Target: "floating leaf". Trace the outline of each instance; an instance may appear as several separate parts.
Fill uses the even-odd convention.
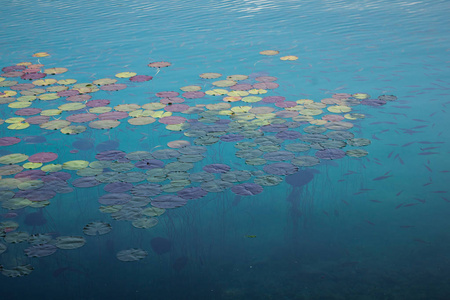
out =
[[[77,236],[61,236],[56,238],[56,241],[55,246],[61,249],[65,249],[66,250],[70,249],[74,249],[82,247],[86,242],[87,241],[83,238],[85,237]]]
[[[117,259],[126,262],[137,261],[145,258],[148,254],[147,252],[141,249],[126,249],[128,250],[123,250],[118,252],[116,255]]]
[[[112,230],[112,226],[109,224],[104,222],[96,221],[94,222],[88,223],[85,227],[84,225],[83,232],[87,235],[93,236],[98,235],[103,235],[108,233]]]

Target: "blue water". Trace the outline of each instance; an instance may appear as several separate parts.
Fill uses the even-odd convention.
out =
[[[126,103],[142,105],[161,100],[155,94],[162,91],[181,91],[180,87],[197,84],[204,91],[216,88],[210,84],[218,79],[202,79],[198,75],[208,72],[222,73],[224,77],[237,74],[251,75],[247,82],[254,85],[256,76],[276,76],[279,86],[265,95],[286,97],[286,102],[312,98],[316,103],[337,93],[367,93],[374,99],[381,95],[395,95],[397,99],[379,107],[357,105],[352,112],[366,114],[364,119],[352,121],[354,137],[370,139],[372,144],[362,147],[370,153],[361,159],[347,156],[302,169],[312,171],[309,181],[296,188],[284,180],[276,186],[267,186],[257,195],[240,197],[229,189],[192,200],[159,216],[157,225],[149,229],[134,228],[131,220],[115,220],[110,213],[99,212],[99,198],[105,194],[104,184],[88,188],[75,188],[71,193],[57,193],[44,208],[6,209],[7,193],[2,181],[15,175],[1,175],[2,204],[0,222],[17,221],[19,232],[50,234],[55,241],[58,236],[83,236],[87,242],[83,247],[70,250],[59,249],[52,255],[36,258],[25,255],[24,250],[32,246],[26,241],[11,244],[5,236],[0,242],[8,248],[0,256],[0,265],[9,270],[22,265],[31,265],[34,271],[21,277],[0,276],[2,299],[414,299],[449,299],[450,243],[448,214],[450,202],[448,185],[450,168],[447,108],[450,94],[448,62],[450,4],[445,1],[116,1],[18,1],[3,2],[0,35],[0,67],[7,67],[21,62],[42,63],[46,68],[65,67],[68,72],[46,78],[76,79],[78,83],[88,83],[101,78],[113,78],[119,71],[154,76],[151,81],[136,83],[117,77],[127,88],[118,92],[97,91],[91,99],[109,99],[111,107]],[[184,131],[169,131],[159,121],[143,126],[130,125],[125,118],[119,126],[110,130],[91,129],[85,122],[86,130],[78,135],[65,135],[60,132],[41,129],[36,124],[21,130],[7,130],[8,123],[1,124],[1,137],[19,137],[19,144],[0,147],[1,156],[18,152],[30,156],[41,151],[58,153],[57,165],[72,160],[95,161],[97,153],[113,149],[129,152],[168,149],[167,142],[184,139],[194,144],[195,139],[184,135]],[[206,146],[205,158],[188,173],[200,172],[208,164],[219,163],[229,165],[232,170],[262,171],[264,166],[251,166],[236,156],[235,143],[219,142]],[[112,224],[111,232],[98,236],[85,235],[82,228],[94,220]],[[132,248],[145,250],[148,255],[140,261],[124,262],[117,259],[117,252]],[[62,97],[51,101],[34,100],[31,108],[54,109],[68,102]],[[223,96],[206,96],[200,99],[185,99],[188,105],[222,103]],[[27,215],[41,212],[46,224],[26,225]],[[1,103],[0,119],[14,118],[16,109]],[[153,243],[158,236],[170,242],[170,248],[160,254]],[[159,69],[147,67],[150,62],[169,61],[171,66]],[[277,50],[281,53],[273,57],[259,54],[262,50]],[[26,142],[29,136],[45,137],[44,143]],[[71,175],[68,187],[79,177],[75,171],[62,169]],[[294,54],[299,60],[283,62],[280,57]],[[77,140],[91,144],[85,149],[75,147]],[[38,52],[48,52],[50,56],[39,58],[31,56]],[[18,215],[10,219],[4,214],[12,212]],[[62,112],[61,120],[74,113]],[[294,129],[302,133],[307,124]],[[314,157],[316,149],[305,153]],[[245,182],[254,182],[255,176]]]

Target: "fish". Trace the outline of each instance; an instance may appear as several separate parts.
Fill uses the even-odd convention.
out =
[[[394,208],[397,209],[401,207],[402,205],[403,207],[403,203],[401,203]]]
[[[386,176],[388,175],[383,175],[385,176],[380,176],[373,179],[371,180],[375,181],[387,179],[387,178],[392,177],[392,175]]]
[[[247,235],[244,237],[251,238],[255,238],[258,236],[254,235]]]
[[[420,204],[418,203],[411,203],[403,205],[403,207],[409,207],[414,206]]]
[[[399,191],[396,195],[396,196],[400,196],[402,194],[403,190]]]

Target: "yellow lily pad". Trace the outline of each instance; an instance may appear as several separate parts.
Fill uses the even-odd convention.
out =
[[[100,107],[98,107],[90,108],[89,111],[90,113],[94,113],[99,114],[108,112],[112,111],[112,107],[104,106]]]
[[[11,130],[19,130],[28,128],[30,125],[29,123],[25,122],[21,123],[15,123],[8,126],[7,128]]]
[[[23,165],[23,167],[26,169],[36,169],[42,167],[43,164],[42,163],[38,163],[28,162]]]
[[[63,169],[72,170],[79,170],[85,168],[89,165],[89,163],[88,161],[80,160],[71,160],[73,161],[68,161],[64,163],[63,163],[62,167]]]
[[[267,92],[267,90],[261,89],[252,89],[248,91],[250,95],[251,94],[266,94]]]
[[[160,118],[167,117],[172,115],[172,112],[156,111],[150,114],[150,116],[154,118]]]
[[[54,120],[40,124],[40,128],[44,129],[53,130],[59,130],[70,125],[71,122],[64,120]]]
[[[7,123],[11,124],[18,123],[25,121],[25,118],[21,117],[12,117],[7,119],[6,118],[5,123]]]
[[[120,72],[122,73],[117,73],[115,76],[119,78],[129,78],[137,75],[137,73],[131,72]]]
[[[221,81],[216,81],[212,83],[212,85],[220,87],[229,87],[233,86],[237,84],[237,82],[232,80],[219,80]]]
[[[86,127],[81,125],[72,125],[61,129],[60,131],[64,134],[70,135],[77,134],[84,132],[86,129]]]
[[[65,73],[66,72],[69,70],[66,68],[58,67],[60,68],[52,68],[46,69],[45,68],[44,73],[52,75]]]
[[[180,88],[180,90],[187,92],[197,91],[201,90],[201,87],[200,86],[192,85],[190,86],[185,86]]]
[[[218,73],[202,73],[204,74],[200,74],[199,76],[204,79],[214,79],[218,78],[222,76],[222,74]]]
[[[55,93],[67,90],[69,89],[69,87],[62,85],[54,85],[56,86],[51,86],[47,88],[46,87],[46,91],[51,93]]]
[[[36,57],[45,57],[50,55],[49,53],[45,52],[37,52],[39,53],[35,53],[31,56]]]
[[[252,107],[250,106],[234,106],[236,107],[232,107],[231,110],[232,111],[235,113],[245,113],[249,111]]]
[[[58,80],[57,83],[63,85],[67,85],[74,84],[78,81],[74,79],[61,79],[63,80]]]
[[[275,50],[266,50],[259,52],[262,56],[263,55],[271,56],[279,54],[279,51]]]
[[[49,164],[44,166],[40,169],[43,171],[46,172],[57,172],[61,170],[62,169],[62,165],[60,164]]]
[[[297,56],[289,55],[290,56],[286,56],[280,57],[280,60],[287,61],[293,61],[298,59],[298,57]]]
[[[54,116],[59,115],[63,112],[61,110],[57,109],[47,109],[49,110],[45,110],[41,111],[40,115],[45,116]]]
[[[244,102],[253,103],[258,102],[263,99],[262,98],[257,96],[246,96],[248,97],[243,97],[242,100]]]
[[[243,97],[249,95],[249,92],[247,91],[231,91],[230,93],[229,91],[227,95],[233,97],[238,96]]]
[[[17,93],[16,91],[15,91],[7,90],[2,92],[4,93],[1,96],[0,94],[0,98],[3,98],[12,97],[18,94]]]
[[[114,120],[100,120],[96,121],[93,121],[89,123],[89,127],[96,129],[109,129],[114,128],[120,125],[120,121]]]
[[[38,97],[34,96],[28,95],[30,96],[21,96],[16,99],[17,101],[22,102],[30,102],[36,100],[37,98]]]
[[[243,98],[241,97],[236,96],[232,97],[228,96],[226,97],[225,98],[224,96],[223,101],[228,102],[236,102],[241,100]]]
[[[113,108],[117,111],[120,111],[127,112],[136,110],[140,108],[140,106],[136,104],[121,104],[116,106]]]
[[[101,79],[100,79],[93,81],[93,83],[100,86],[104,85],[113,84],[117,82],[117,79],[105,78]]]
[[[328,111],[335,113],[347,113],[351,111],[352,109],[350,107],[346,106],[338,105],[334,105],[334,106],[327,107]]]
[[[51,85],[56,83],[58,81],[55,79],[41,79],[33,81],[33,84],[37,86],[46,86]]]
[[[205,92],[208,95],[216,96],[219,95],[223,95],[228,94],[228,90],[222,89],[212,89],[214,90],[209,90]]]
[[[28,159],[29,156],[24,154],[16,153],[12,154],[5,155],[0,157],[0,164],[16,164],[24,161]]]
[[[46,94],[42,94],[37,97],[39,99],[43,101],[55,100],[61,97],[56,93],[48,93]]]
[[[166,107],[166,105],[158,102],[153,102],[155,103],[149,103],[142,105],[142,108],[146,110],[156,110],[161,109],[165,107]]]

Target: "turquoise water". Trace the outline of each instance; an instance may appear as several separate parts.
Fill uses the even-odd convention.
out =
[[[105,299],[448,299],[449,256],[448,183],[450,170],[446,111],[450,92],[447,54],[449,47],[448,1],[152,1],[109,1],[107,6],[102,2],[11,1],[3,5],[0,38],[0,67],[26,62],[45,65],[40,68],[68,68],[66,73],[46,76],[58,80],[73,79],[82,84],[109,77],[128,87],[118,91],[81,91],[93,99],[108,99],[113,110],[118,105],[160,103],[157,92],[176,91],[188,106],[215,104],[285,110],[269,102],[222,101],[227,94],[190,99],[179,88],[195,84],[204,92],[222,88],[230,92],[232,87],[216,87],[212,83],[235,74],[250,76],[238,82],[255,85],[261,76],[274,76],[279,87],[251,97],[282,96],[286,102],[310,98],[323,112],[308,119],[266,116],[267,123],[254,123],[255,114],[239,122],[244,129],[232,130],[223,126],[207,135],[220,137],[232,132],[246,135],[237,143],[218,140],[206,144],[192,132],[197,123],[211,125],[218,119],[239,123],[226,106],[217,108],[209,106],[197,114],[173,113],[191,120],[176,130],[167,129],[156,112],[153,124],[130,125],[126,116],[108,130],[91,128],[90,122],[76,123],[80,134],[64,134],[59,130],[41,129],[38,123],[19,130],[7,129],[19,108],[7,107],[20,101],[21,91],[1,103],[1,138],[17,137],[17,144],[1,146],[1,212],[2,244],[6,249],[0,256],[3,272],[0,282],[5,299]],[[169,189],[169,179],[147,175],[140,182],[123,175],[133,171],[144,175],[144,168],[125,169],[143,159],[118,159],[118,163],[89,169],[99,184],[93,187],[76,187],[82,172],[62,164],[74,160],[97,161],[101,152],[116,150],[117,156],[147,150],[175,172],[187,165],[168,165],[179,158],[162,158],[161,149],[184,150],[168,146],[169,141],[184,140],[195,146],[203,146],[203,157],[184,173],[171,174],[185,178],[211,164],[226,164],[233,171],[244,171],[223,192],[212,192],[169,209],[159,216],[142,215],[142,210],[159,205],[153,195],[136,200],[131,215],[114,214],[124,207],[104,208],[106,181],[128,183],[133,186],[152,183],[166,190],[159,195],[177,195],[177,188]],[[255,142],[251,149],[263,149],[260,158],[278,150],[291,152],[288,144],[299,143],[314,147],[304,152],[293,152],[296,157],[317,157],[324,146],[298,139],[265,143],[256,135],[275,136],[264,124],[291,124],[289,130],[306,135],[308,130],[322,131],[326,126],[316,121],[327,115],[343,116],[347,114],[327,111],[331,105],[320,107],[321,100],[347,94],[349,99],[358,101],[350,113],[364,114],[364,119],[342,119],[354,127],[344,130],[371,142],[367,146],[353,146],[348,142],[337,154],[358,148],[368,151],[368,156],[323,159],[309,168],[296,162],[300,177],[291,182],[286,175],[268,173],[267,165],[279,162],[273,159],[255,166],[236,154],[244,142]],[[58,158],[42,165],[61,164],[58,181],[47,168],[43,177],[22,176],[28,166],[39,170],[41,166],[27,164],[30,156],[42,152],[56,153]],[[48,201],[14,202],[25,190],[42,192],[56,181],[61,185]],[[252,191],[256,195],[239,196],[236,185],[259,182],[268,174],[280,182]],[[31,235],[44,234],[51,239],[45,243],[52,255],[40,257],[25,254],[33,247]],[[54,100],[32,100],[29,107],[47,111],[71,103],[63,96]],[[82,230],[93,221],[111,225],[112,231],[94,237]],[[383,95],[395,95],[397,99],[381,106],[361,105],[358,93],[373,100]],[[138,249],[147,254],[140,260],[123,262],[116,255],[126,249]],[[114,76],[124,71],[154,77],[142,83]],[[78,236],[85,244],[73,250],[57,241],[67,236]],[[33,83],[28,80],[0,75],[4,80],[0,91],[14,90],[4,82]],[[89,108],[49,116],[49,121],[64,120]],[[25,160],[17,159],[10,168],[7,154],[25,154]],[[219,79],[203,79],[198,75],[209,72],[223,74]],[[9,278],[19,265],[34,269]],[[169,67],[151,68],[147,64],[163,61],[171,63]],[[202,187],[204,183],[191,180],[181,188]],[[271,56],[259,54],[265,50],[278,50],[279,54]],[[54,84],[38,88],[65,86],[74,90],[74,84]],[[32,57],[38,52],[47,52],[50,56]],[[299,58],[291,61],[279,58],[291,55]],[[155,111],[164,112],[168,107],[153,107]],[[284,152],[279,159],[286,159],[289,153]],[[20,183],[8,178],[21,178]],[[23,232],[22,240],[15,232]]]

